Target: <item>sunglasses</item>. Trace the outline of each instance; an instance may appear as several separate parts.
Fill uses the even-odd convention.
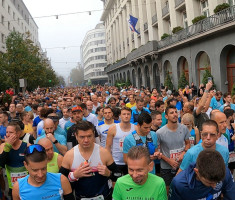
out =
[[[213,133],[208,133],[204,132],[206,133],[201,133],[201,136],[204,137],[208,137],[209,134],[211,138],[212,136],[213,138],[217,137],[217,134]]]
[[[33,144],[35,145],[30,145],[30,146],[26,148],[25,152],[25,156],[30,155],[36,150],[36,151],[40,153],[41,152],[46,152],[44,147],[38,144]]]

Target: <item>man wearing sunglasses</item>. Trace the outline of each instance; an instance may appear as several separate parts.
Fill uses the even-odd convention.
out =
[[[51,173],[47,172],[47,155],[45,149],[40,145],[36,144],[28,147],[25,151],[25,157],[24,166],[30,174],[25,177],[18,180],[14,185],[12,195],[14,200],[26,200],[34,198],[39,199],[43,199],[58,200],[62,199],[67,200],[74,200],[74,198],[70,184],[68,180],[64,175],[57,173]]]
[[[194,146],[190,149],[187,152],[184,156],[183,160],[178,171],[178,173],[188,168],[188,167],[191,163],[196,162],[196,160],[200,152],[206,149],[213,149],[219,152],[222,156],[224,160],[225,165],[228,166],[229,154],[228,149],[225,147],[216,143],[216,139],[217,140],[219,136],[218,135],[219,129],[217,123],[213,120],[206,120],[202,125],[202,129],[201,133],[202,143],[198,144]]]
[[[4,168],[6,169],[7,177],[9,188],[9,196],[11,197],[12,188],[15,182],[20,178],[24,177],[28,174],[23,162],[25,160],[24,156],[24,152],[27,147],[27,143],[24,142],[20,140],[21,129],[19,125],[18,124],[14,122],[10,122],[7,127],[6,131],[5,142],[1,144],[0,149],[0,167]]]

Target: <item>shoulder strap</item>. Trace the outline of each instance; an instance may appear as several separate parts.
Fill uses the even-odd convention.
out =
[[[136,145],[139,146],[143,146],[144,145],[142,140],[139,136],[136,131],[133,131],[132,134],[136,142]]]
[[[146,143],[153,143],[153,142],[150,132],[149,132],[146,138]]]

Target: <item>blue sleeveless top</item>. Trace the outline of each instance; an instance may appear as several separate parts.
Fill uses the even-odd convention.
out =
[[[56,200],[60,200],[63,199],[63,190],[61,184],[61,174],[59,173],[49,173],[48,171],[46,180],[44,184],[38,187],[35,187],[29,184],[28,181],[29,175],[25,177],[18,180],[19,186],[19,193],[21,200],[38,199]]]

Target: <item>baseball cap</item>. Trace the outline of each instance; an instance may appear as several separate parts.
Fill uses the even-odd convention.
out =
[[[81,107],[79,106],[74,107],[72,108],[72,112],[82,111],[81,112],[83,111]]]

